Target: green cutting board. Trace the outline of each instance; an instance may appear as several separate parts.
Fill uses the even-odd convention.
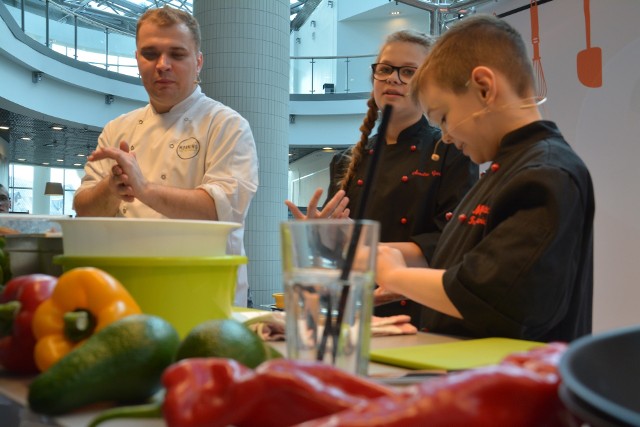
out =
[[[454,370],[461,370],[499,363],[504,357],[512,353],[526,351],[546,344],[539,342],[494,337],[436,344],[370,350],[370,360],[376,362],[414,369],[441,369],[449,371]]]

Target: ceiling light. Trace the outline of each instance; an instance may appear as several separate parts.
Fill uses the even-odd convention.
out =
[[[80,153],[75,156],[79,157],[85,157],[85,154]]]
[[[401,14],[401,12],[399,11],[393,11],[389,13],[391,14],[389,15],[396,16]]]
[[[44,162],[41,164],[46,166],[50,164],[49,162]]]
[[[78,163],[73,163],[73,166],[82,166],[82,164]]]
[[[60,162],[64,162],[64,160],[62,159],[58,159],[55,161]]]
[[[292,153],[287,154],[291,157],[292,155],[293,157],[293,153]]]
[[[24,136],[19,139],[26,141],[31,141],[31,137],[27,136]]]
[[[333,150],[333,148],[331,147],[323,147],[322,150],[329,151]]]
[[[64,130],[65,128],[64,126],[58,125],[52,125],[51,128],[52,130],[61,131],[59,130]]]
[[[18,158],[17,160],[23,162],[27,160],[24,158]]]
[[[9,130],[10,128],[9,126],[5,125],[0,125],[0,130]]]

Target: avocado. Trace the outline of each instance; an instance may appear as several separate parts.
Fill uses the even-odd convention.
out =
[[[70,352],[49,369],[41,374],[30,384],[28,392],[28,404],[34,412],[51,415],[62,414],[90,404],[102,402],[116,402],[120,403],[139,402],[150,397],[161,388],[161,377],[163,370],[173,362],[180,341],[178,334],[173,326],[164,319],[154,316],[141,314],[127,316],[108,325],[87,339],[85,343]]]
[[[202,323],[194,327],[182,341],[176,353],[176,360],[197,357],[216,357],[233,359],[250,368],[254,368],[269,359],[270,354],[262,340],[250,329],[245,324],[233,319],[213,319]]]

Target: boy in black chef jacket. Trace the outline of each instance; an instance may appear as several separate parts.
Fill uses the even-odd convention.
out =
[[[490,167],[451,215],[428,266],[418,247],[411,243],[395,243],[380,246],[376,281],[381,287],[377,292],[399,293],[424,305],[420,325],[432,332],[472,337],[501,336],[542,341],[571,340],[591,332],[592,323],[594,194],[590,175],[585,165],[566,142],[555,124],[542,119],[538,107],[544,100],[536,98],[533,69],[521,35],[505,21],[484,14],[460,20],[440,37],[412,81],[412,96],[418,99],[430,122],[441,126],[444,143],[453,144],[477,164],[491,162]]]

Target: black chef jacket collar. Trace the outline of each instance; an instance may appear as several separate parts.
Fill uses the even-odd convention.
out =
[[[557,126],[554,122],[543,120],[539,120],[531,123],[506,134],[503,138],[497,153],[496,154],[494,161],[505,155],[513,148],[519,147],[524,144],[529,144],[550,137],[556,137],[563,138]]]
[[[424,131],[424,129],[430,127],[429,122],[423,114],[417,122],[401,131],[398,137],[398,143],[413,143],[415,139],[420,138]],[[367,149],[371,149],[374,148],[378,138],[378,133],[374,137],[370,138],[367,144]]]

